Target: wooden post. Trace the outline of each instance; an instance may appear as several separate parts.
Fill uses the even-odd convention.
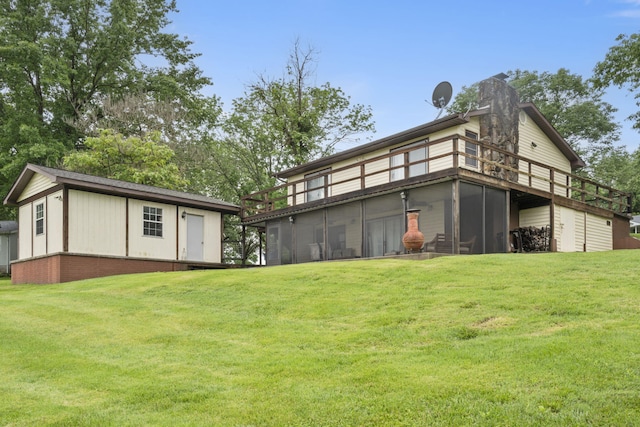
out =
[[[452,202],[453,224],[453,234],[452,245],[454,249],[454,253],[459,253],[460,229],[459,218],[460,220],[459,207],[460,206],[459,199],[459,180],[455,178],[452,182]]]
[[[459,155],[458,146],[459,146],[458,142],[459,140],[457,136],[455,136],[452,141],[453,145],[453,167],[458,169],[459,165]]]
[[[552,197],[550,203],[550,226],[549,245],[551,253],[557,251],[557,244],[555,240],[555,197],[552,193]]]
[[[295,206],[297,203],[297,184],[294,183],[292,186],[292,206]]]
[[[246,250],[246,227],[243,223],[242,227],[242,231],[241,252],[241,264],[244,268],[246,265],[246,261],[247,257]]]

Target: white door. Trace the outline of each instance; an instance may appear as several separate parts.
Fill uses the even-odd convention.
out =
[[[196,261],[203,261],[204,233],[204,216],[188,214],[187,217],[187,260]]]
[[[561,207],[560,217],[561,221],[560,227],[561,225],[560,246],[559,251],[564,252],[573,252],[576,250],[575,247],[576,224],[575,223],[575,213],[572,209]]]

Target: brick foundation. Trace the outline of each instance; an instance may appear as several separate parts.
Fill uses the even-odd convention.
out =
[[[178,261],[151,260],[111,257],[90,256],[75,254],[60,253],[47,256],[12,262],[12,284],[47,284],[64,282],[122,274],[127,274],[151,272],[182,271],[195,267],[204,268],[222,268],[220,264],[201,264],[193,265],[189,263]]]
[[[640,249],[640,240],[633,238],[629,235],[630,231],[630,225],[629,218],[616,215],[613,221],[613,250],[622,249]]]

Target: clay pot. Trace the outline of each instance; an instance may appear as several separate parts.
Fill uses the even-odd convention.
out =
[[[416,209],[410,209],[406,211],[407,215],[407,232],[403,235],[402,242],[404,246],[408,251],[413,252],[420,251],[424,243],[424,236],[422,232],[418,229],[418,219],[420,210]]]

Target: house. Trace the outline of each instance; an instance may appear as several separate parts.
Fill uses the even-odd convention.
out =
[[[628,237],[630,198],[628,194],[578,176],[574,172],[585,163],[532,103],[519,103],[516,91],[499,77],[480,82],[478,109],[462,114],[453,114],[378,140],[280,172],[284,184],[244,197],[242,201],[242,222],[266,234],[266,263],[270,265],[337,259],[386,256],[406,253],[402,243],[408,210],[419,209],[418,226],[426,238],[422,253],[470,254],[497,253],[527,250],[563,251],[597,251],[639,247]]]
[[[631,218],[630,223],[630,232],[636,234],[640,233],[640,215],[636,215]]]
[[[17,221],[0,221],[0,275],[11,273],[10,263],[17,258],[17,248],[18,226]]]
[[[4,201],[6,205],[18,207],[18,259],[12,263],[12,283],[54,283],[119,274],[223,267],[223,218],[224,214],[239,215],[239,206],[203,196],[28,164],[11,188]]]

